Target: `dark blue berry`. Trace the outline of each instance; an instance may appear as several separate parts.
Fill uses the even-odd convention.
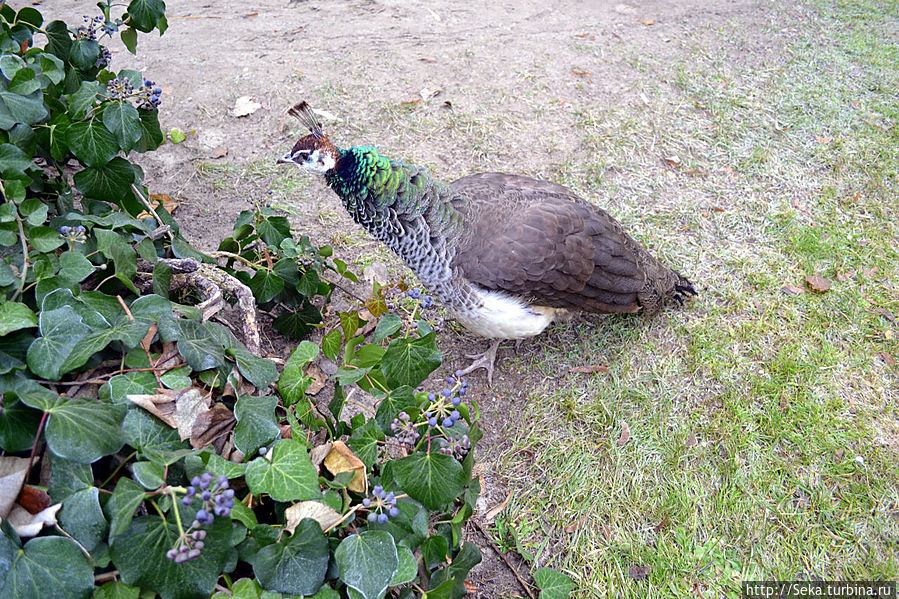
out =
[[[385,524],[388,522],[388,518],[387,514],[382,514],[377,515],[377,520],[379,524]]]
[[[452,404],[455,406],[459,406],[461,403],[461,398],[459,397],[454,397],[452,400]],[[461,396],[461,391],[460,394]]]
[[[374,523],[378,518],[378,514],[372,512],[368,514],[367,518],[368,522]]]
[[[431,417],[428,422],[430,426],[437,426],[437,423],[438,421],[436,417]]]

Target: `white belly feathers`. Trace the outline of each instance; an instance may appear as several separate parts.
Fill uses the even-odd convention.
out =
[[[499,292],[488,291],[474,287],[480,301],[476,308],[469,310],[452,310],[453,317],[471,332],[488,338],[519,339],[530,337],[540,333],[554,320],[556,309],[542,306],[530,306],[521,300]]]

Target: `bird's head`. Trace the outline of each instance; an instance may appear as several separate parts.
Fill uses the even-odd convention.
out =
[[[297,118],[309,129],[311,133],[299,139],[290,151],[276,161],[280,163],[287,163],[296,164],[307,170],[322,174],[330,173],[335,169],[340,156],[340,152],[322,131],[320,124],[315,120],[315,116],[310,106],[304,101],[289,109],[289,114]]]

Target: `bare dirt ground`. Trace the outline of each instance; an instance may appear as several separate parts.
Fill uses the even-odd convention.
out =
[[[666,220],[679,200],[680,184],[660,185],[665,177],[644,177],[609,160],[596,148],[617,143],[613,132],[591,145],[583,144],[583,117],[623,109],[639,115],[649,93],[669,82],[649,78],[640,60],[681,62],[684,46],[722,45],[716,29],[737,24],[743,34],[724,50],[745,67],[778,51],[779,32],[772,24],[792,8],[767,0],[645,0],[640,2],[501,0],[493,2],[370,0],[263,0],[253,3],[171,0],[166,3],[169,28],[163,37],[140,37],[137,57],[118,47],[113,68],[137,68],[164,88],[160,118],[164,129],[176,128],[189,133],[184,142],[138,158],[152,192],[171,194],[180,204],[176,215],[187,238],[202,249],[212,249],[229,234],[236,215],[258,201],[285,210],[297,229],[318,244],[328,244],[359,273],[368,265],[384,263],[392,276],[404,272],[401,264],[360,231],[320,180],[274,163],[304,133],[285,111],[303,98],[335,118],[323,118],[326,131],[339,146],[374,145],[390,157],[429,166],[438,177],[448,181],[473,172],[495,170],[527,174],[568,184],[623,218],[627,227],[652,246],[652,226],[679,226]],[[545,373],[539,366],[542,344],[560,347],[578,342],[573,328],[526,342],[516,358],[504,348],[493,389],[477,374],[485,438],[479,448],[486,485],[483,506],[492,508],[506,496],[500,480],[490,474],[511,426],[527,418],[529,389],[549,377],[578,384],[566,371]],[[480,597],[524,596],[521,588],[479,535],[471,531],[486,559],[470,578]],[[679,242],[666,237],[661,252],[669,263],[690,273],[696,240],[688,231]],[[482,349],[485,342],[448,330],[439,342],[453,368],[463,363],[461,354]],[[44,11],[61,14],[93,14],[90,2],[44,1]],[[249,96],[262,106],[246,118],[231,115],[237,97]],[[646,167],[665,173],[661,146]],[[593,363],[597,356],[587,355],[579,363]]]

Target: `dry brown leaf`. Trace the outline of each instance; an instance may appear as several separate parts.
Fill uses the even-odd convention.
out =
[[[599,364],[597,365],[593,365],[574,367],[568,370],[571,373],[603,373],[609,371],[609,366],[606,364]]]
[[[331,450],[332,444],[330,442],[317,446],[312,449],[309,454],[310,460],[316,468],[320,475],[321,472],[321,465],[325,458]]]
[[[244,19],[245,18],[251,18],[256,17],[258,16],[258,12],[252,12],[254,13],[249,13],[242,15]]]
[[[317,501],[303,501],[293,505],[285,510],[285,520],[286,518],[285,530],[293,534],[296,527],[304,518],[310,518],[318,522],[323,531],[337,523],[341,518],[340,514],[329,506]]]
[[[181,390],[170,390],[160,389],[156,395],[142,395],[134,394],[126,396],[130,401],[154,415],[172,428],[176,428],[182,441],[191,437],[193,423],[199,414],[208,410],[211,401],[210,397],[199,388],[189,388]]]
[[[856,272],[855,270],[844,273],[837,273],[836,278],[838,282],[844,282],[855,276]]]
[[[875,312],[882,316],[892,324],[896,325],[896,318],[888,309],[884,308],[878,308]]]
[[[877,355],[887,366],[891,368],[895,366],[896,361],[894,357],[889,353],[885,352],[881,352],[877,354]]]
[[[20,537],[27,538],[36,536],[45,527],[52,527],[57,525],[56,515],[63,503],[57,503],[36,514],[31,514],[19,505],[14,506],[6,519]]]
[[[588,33],[581,33],[577,34],[573,34],[574,37],[581,38],[586,38],[590,36],[592,34]]]
[[[508,504],[512,496],[512,492],[510,491],[505,499],[497,505],[492,508],[486,512],[485,516],[485,520],[489,522],[493,520],[499,513],[503,511]]]
[[[622,446],[627,443],[631,435],[630,431],[629,426],[626,422],[622,421],[622,430],[619,438],[617,441],[617,445]]]
[[[430,63],[435,63],[438,61],[435,59],[424,57],[420,57],[419,60],[423,62]]]
[[[23,508],[31,514],[35,514],[39,513],[52,505],[52,501],[47,491],[30,485],[25,485],[22,489],[19,495],[17,503]]]
[[[567,526],[566,525],[565,532],[571,534],[578,530],[582,528],[586,522],[588,516],[589,515],[585,514]]]
[[[435,97],[441,93],[441,90],[438,88],[424,88],[420,90],[419,94],[422,100],[427,100],[431,98]]]
[[[313,396],[319,393],[325,386],[328,377],[323,373],[318,365],[314,364],[309,364],[304,372],[304,375],[312,379],[312,381],[307,389],[305,393]]]
[[[643,580],[647,578],[651,571],[651,565],[635,565],[630,567],[628,575],[631,579],[636,580]]]
[[[669,517],[666,513],[661,522],[654,526],[653,531],[657,534],[666,528],[668,523]]]
[[[689,448],[695,446],[699,443],[698,442],[693,432],[689,432],[688,436],[685,442],[685,446]]]
[[[472,583],[467,580],[463,580],[463,585],[466,591],[466,593],[471,594],[478,593],[479,587],[473,583]]]
[[[832,282],[828,279],[816,274],[807,276],[805,280],[811,290],[820,293],[828,291],[832,287]]]
[[[347,487],[350,490],[359,493],[367,493],[367,478],[365,465],[343,441],[334,441],[330,451],[324,459],[323,463],[331,474],[335,475],[345,472],[354,472],[354,476]]]
[[[420,102],[420,100],[416,98],[415,98],[400,103],[400,106],[405,109],[410,109]]]
[[[157,194],[150,194],[149,197],[151,201],[151,205],[161,203],[164,209],[171,214],[173,213],[178,206],[178,203],[168,194],[161,193]]]
[[[240,96],[235,102],[234,108],[232,110],[231,115],[235,117],[244,117],[254,113],[262,107],[261,103],[255,101],[249,96]]]
[[[157,330],[157,326],[155,323],[150,326],[146,335],[141,339],[140,345],[145,351],[149,352],[152,342],[156,334]]]
[[[664,162],[671,166],[677,166],[681,164],[681,159],[675,154],[668,156],[662,156]]]
[[[577,76],[583,76],[590,75],[590,71],[586,71],[572,70],[571,73]]]
[[[815,139],[818,142],[824,144],[828,143],[832,141],[832,137],[828,136],[816,136]]]
[[[213,159],[217,159],[222,158],[228,155],[229,151],[226,146],[219,146],[213,150],[212,157]]]
[[[11,456],[0,456],[0,518],[6,518],[12,509],[21,490],[28,470],[29,459]]]
[[[210,409],[199,413],[193,422],[190,439],[191,446],[198,449],[213,444],[217,439],[231,431],[236,423],[236,419],[232,411],[222,404],[216,404]]]
[[[653,25],[657,22],[653,19],[645,19],[640,22],[644,25],[649,26]]]
[[[782,291],[791,295],[800,295],[805,293],[805,290],[806,289],[789,284],[783,287],[781,291]]]

